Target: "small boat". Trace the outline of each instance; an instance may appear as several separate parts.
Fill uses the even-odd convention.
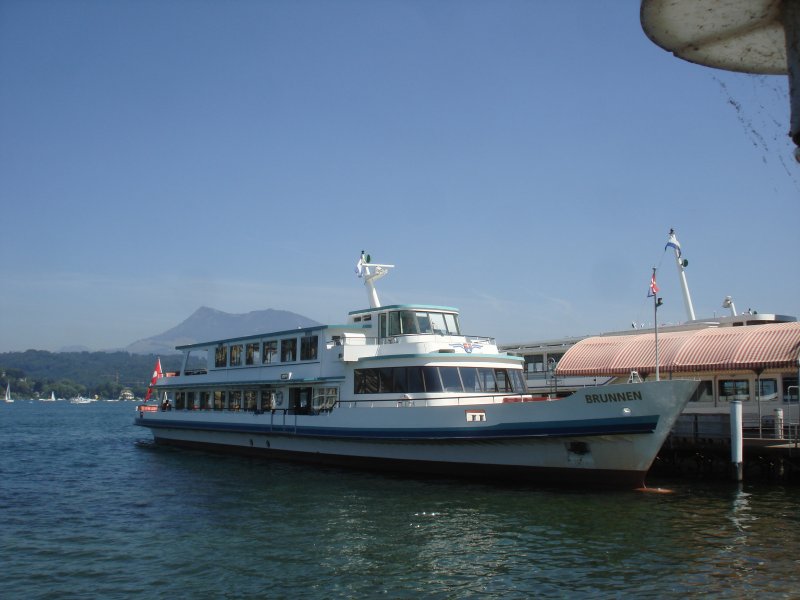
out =
[[[123,388],[120,393],[118,399],[121,401],[135,401],[136,399],[132,391],[128,388]]]
[[[41,398],[40,400],[44,402],[55,402],[56,400],[55,396],[54,391],[51,391],[51,396],[49,397]]]
[[[91,403],[95,401],[95,399],[91,398],[84,397],[80,395],[71,399],[70,398],[70,402],[74,404],[84,404]]]
[[[14,401],[12,397],[11,396],[10,387],[10,383],[7,383],[7,386],[5,392],[4,401],[7,403],[13,403]]]
[[[185,355],[179,373],[162,373],[158,362],[145,403],[137,407],[136,425],[151,429],[155,443],[326,464],[472,478],[503,478],[561,484],[639,487],[678,415],[698,387],[697,380],[637,381],[615,385],[585,387],[566,397],[535,396],[528,392],[523,373],[524,359],[499,351],[494,338],[463,334],[457,308],[412,304],[381,306],[374,283],[394,266],[374,263],[363,252],[356,268],[367,289],[369,308],[350,311],[346,324],[326,325],[218,340],[177,347]]]

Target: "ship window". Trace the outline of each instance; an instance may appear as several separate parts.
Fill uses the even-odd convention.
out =
[[[256,390],[246,390],[244,393],[244,409],[248,411],[255,411],[257,408],[257,399],[258,395]]]
[[[316,360],[317,356],[318,336],[314,335],[315,336],[308,336],[301,338],[300,360]]]
[[[301,388],[291,388],[290,391],[289,401],[290,409],[294,411],[297,414],[308,414],[311,412],[312,400],[312,388],[308,387]]]
[[[387,337],[387,314],[381,312],[379,322],[379,337]]]
[[[185,409],[185,392],[179,391],[175,393],[175,406],[176,410]]]
[[[380,368],[378,370],[379,386],[378,393],[389,393],[393,392],[393,368]]]
[[[210,408],[210,393],[206,391],[198,392],[199,398],[199,409],[206,410]]]
[[[187,375],[197,375],[207,373],[208,365],[208,351],[206,347],[202,349],[194,349],[190,350],[186,359],[184,374]]]
[[[444,389],[447,392],[462,392],[463,390],[461,381],[457,367],[444,367],[439,369]]]
[[[236,411],[240,410],[242,401],[242,392],[238,390],[229,392],[229,409]]]
[[[422,368],[422,373],[426,392],[442,392],[442,384],[439,375],[438,368],[427,366]]]
[[[405,367],[398,367],[393,369],[393,391],[397,393],[404,393],[408,391],[407,380],[407,373],[408,369]]]
[[[277,342],[278,341],[274,340],[263,342],[263,364],[271,363],[276,362],[277,354]]]
[[[354,392],[357,394],[373,394],[378,393],[378,376],[377,369],[359,369],[355,371],[355,387]]]
[[[392,311],[389,315],[389,325],[388,336],[396,336],[401,334],[400,321],[400,313],[397,311]]]
[[[269,410],[273,408],[272,399],[272,392],[269,390],[262,390],[260,395],[261,399],[260,409],[263,411]]]
[[[256,365],[260,363],[260,343],[250,343],[246,345],[245,365]]]
[[[195,393],[190,391],[191,392],[186,392],[186,406],[187,410],[191,410],[195,408]]]
[[[243,345],[230,345],[230,366],[241,366],[242,362],[242,355]]]
[[[517,370],[510,370],[509,373],[510,374],[514,391],[518,393],[523,393],[527,392],[527,386],[521,371]]]
[[[514,391],[511,381],[509,379],[507,371],[504,369],[495,369],[495,374],[497,381],[498,391],[503,392],[510,392]]]
[[[227,366],[227,346],[221,345],[217,347],[215,353],[215,367],[219,368],[223,368]]]
[[[472,367],[460,367],[459,369],[464,388],[464,391],[469,393],[482,391],[478,374],[477,369]]]
[[[429,316],[431,327],[432,332],[436,334],[443,334],[447,333],[447,327],[443,313],[430,313]]]
[[[216,390],[213,394],[213,410],[223,410],[225,407],[225,391]]]
[[[448,332],[452,335],[456,335],[460,334],[460,330],[457,319],[456,315],[451,313],[447,313],[444,315],[447,326]]]
[[[415,315],[417,320],[418,330],[419,333],[431,333],[431,323],[429,315],[427,312],[416,312]]]
[[[333,408],[338,400],[338,388],[334,387],[322,387],[316,389],[315,394],[312,400],[312,409],[315,411],[320,411],[329,410]]]
[[[281,340],[281,362],[289,362],[296,361],[297,357],[297,341],[294,337],[290,339],[285,339]]]
[[[419,332],[414,311],[400,311],[401,329],[401,333],[406,335],[411,334],[415,334]]]
[[[478,370],[480,385],[485,392],[498,392],[494,370],[490,368],[479,368]]]
[[[410,393],[421,393],[425,391],[421,367],[409,367],[406,369],[407,373],[407,391]]]

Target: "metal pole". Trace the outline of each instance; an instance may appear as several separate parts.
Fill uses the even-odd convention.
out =
[[[677,268],[678,270],[683,299],[688,319],[693,322],[696,318],[689,290],[685,272],[684,260],[681,257],[681,251],[676,245],[673,249]],[[670,240],[674,239],[677,244],[677,238],[672,228],[670,231]]]
[[[654,306],[654,321],[655,343],[655,375],[656,381],[660,381],[659,360],[658,330],[657,314],[658,302],[658,295],[656,290],[653,290]],[[652,280],[655,281],[656,269],[654,266]]]
[[[763,439],[762,422],[762,409],[761,405],[760,382],[760,370],[756,370],[756,390],[755,390],[757,406],[759,426],[759,439]]]
[[[732,400],[730,407],[731,414],[730,416],[731,438],[731,458],[733,469],[734,479],[737,481],[743,481],[743,446],[742,423],[742,405],[741,400]]]

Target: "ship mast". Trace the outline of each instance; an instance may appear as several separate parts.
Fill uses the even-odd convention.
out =
[[[364,279],[364,284],[367,289],[368,300],[371,308],[378,308],[381,306],[374,283],[377,280],[385,276],[394,265],[375,264],[370,262],[371,257],[362,250],[360,258],[356,266],[356,272],[358,276]]]
[[[680,244],[677,239],[675,234],[674,229],[670,229],[669,236],[665,249],[672,247],[674,251],[676,263],[678,269],[684,303],[689,321],[694,321],[696,318],[685,274],[685,268],[688,264],[688,260],[682,258]]]

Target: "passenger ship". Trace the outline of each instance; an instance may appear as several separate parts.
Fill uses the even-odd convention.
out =
[[[182,346],[184,357],[180,372],[154,375],[154,399],[139,406],[135,424],[150,428],[157,444],[259,455],[328,464],[458,476],[535,480],[561,484],[588,484],[639,487],[677,416],[695,391],[697,381],[662,381],[582,388],[566,398],[537,397],[528,393],[523,374],[523,359],[499,351],[493,338],[463,335],[456,308],[422,305],[381,305],[374,283],[394,266],[375,264],[363,252],[356,268],[367,289],[370,308],[350,312],[346,324],[319,326]]]

